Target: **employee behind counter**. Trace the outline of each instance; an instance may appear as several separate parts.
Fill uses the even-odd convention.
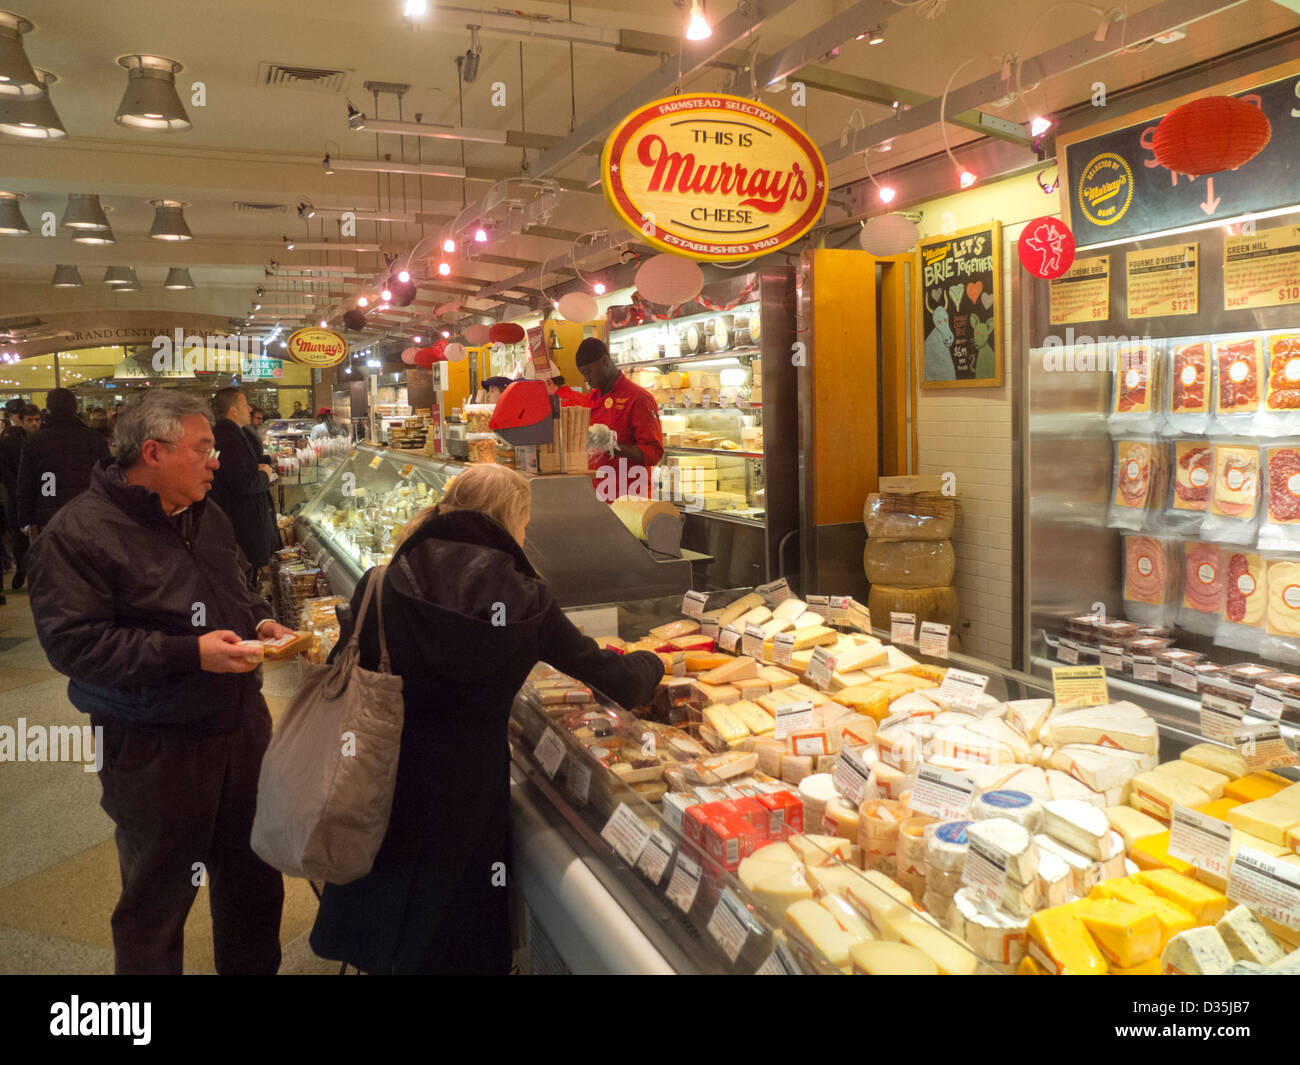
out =
[[[657,406],[651,393],[626,377],[612,361],[608,348],[599,338],[590,337],[583,340],[577,350],[575,363],[590,389],[587,400],[591,412],[589,425],[608,425],[616,434],[617,444],[612,456],[597,453],[589,458],[589,469],[597,474],[595,486],[598,496],[607,503],[622,495],[651,498],[651,469],[662,460],[664,447]]]

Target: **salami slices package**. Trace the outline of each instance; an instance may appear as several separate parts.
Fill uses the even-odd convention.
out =
[[[1145,626],[1161,626],[1172,622],[1176,616],[1179,578],[1179,560],[1178,541],[1143,535],[1124,536],[1124,582],[1123,593],[1126,617]]]
[[[1223,547],[1221,551],[1224,565],[1224,600],[1222,616],[1215,632],[1215,643],[1253,652],[1259,652],[1268,595],[1265,575],[1266,565],[1264,559],[1258,554],[1246,549]]]
[[[1172,463],[1169,479],[1169,489],[1164,521],[1167,528],[1186,536],[1199,537],[1201,526],[1209,507],[1212,482],[1212,446],[1208,440],[1202,437],[1176,440],[1172,446]]]
[[[1165,408],[1165,426],[1170,433],[1205,433],[1209,427],[1212,419],[1213,356],[1210,343],[1202,340],[1187,342],[1176,341],[1171,344],[1168,357],[1169,369]]]
[[[1262,447],[1263,484],[1258,545],[1262,550],[1300,550],[1300,438],[1294,438],[1270,443]]]
[[[1109,423],[1113,435],[1157,431],[1162,421],[1164,341],[1143,341],[1117,343],[1111,355],[1112,395]]]
[[[1141,530],[1148,528],[1157,512],[1164,506],[1168,473],[1168,445],[1154,437],[1119,439],[1115,443],[1115,473],[1109,524],[1114,527]]]
[[[1215,417],[1214,427],[1217,432],[1238,435],[1253,435],[1255,431],[1255,415],[1260,409],[1263,396],[1263,340],[1256,335],[1215,341],[1214,347]]]
[[[1219,545],[1186,540],[1183,545],[1183,565],[1181,607],[1178,614],[1178,624],[1186,630],[1209,635],[1214,634],[1224,607],[1227,568],[1223,552]]]
[[[1300,416],[1300,333],[1286,333],[1269,336],[1265,339],[1266,367],[1264,399],[1256,419],[1258,435],[1270,436],[1295,433]]]
[[[1232,544],[1253,545],[1257,537],[1261,483],[1260,449],[1252,444],[1239,443],[1234,441],[1216,440],[1212,448],[1213,467],[1209,508],[1201,528],[1201,538]]]

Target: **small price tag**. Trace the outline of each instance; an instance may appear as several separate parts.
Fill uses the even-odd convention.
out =
[[[682,612],[684,616],[698,620],[702,616],[707,598],[707,594],[693,590],[685,592],[682,601]]]
[[[1202,736],[1225,743],[1231,743],[1234,731],[1242,727],[1244,712],[1240,705],[1216,695],[1207,693],[1201,697],[1200,721]]]
[[[732,962],[736,960],[742,950],[749,933],[748,915],[744,906],[727,887],[723,892],[707,924],[707,930]]]
[[[1133,676],[1135,680],[1158,682],[1158,672],[1155,658],[1151,656],[1133,656]]]
[[[869,609],[852,597],[847,597],[837,622],[843,626],[868,635],[873,633],[872,624]]]
[[[741,632],[732,625],[728,625],[719,632],[717,639],[717,646],[722,650],[728,652],[734,652],[738,643],[741,638]]]
[[[951,667],[947,672],[937,694],[950,700],[952,705],[972,711],[976,709],[988,682],[987,676]]]
[[[977,887],[991,905],[999,907],[1005,889],[1007,862],[1007,855],[998,848],[988,844],[985,840],[971,838],[969,842],[963,872],[963,882]]]
[[[717,622],[706,621],[701,622],[701,634],[705,637],[714,640],[716,645],[720,630]]]
[[[808,609],[813,611],[830,621],[830,597],[826,595],[816,594],[810,594],[805,597],[805,601]]]
[[[949,651],[950,626],[932,622],[922,622],[920,634],[919,649],[921,654],[933,657],[947,658]]]
[[[1103,705],[1109,702],[1107,682],[1104,668],[1100,666],[1078,666],[1069,668],[1057,667],[1052,668],[1055,702],[1059,708],[1082,708]]]
[[[638,861],[637,866],[650,880],[652,884],[658,885],[662,879],[672,855],[674,847],[672,841],[659,830],[655,830],[650,835]]]
[[[1284,862],[1243,846],[1238,850],[1231,863],[1226,894],[1229,899],[1246,905],[1258,914],[1296,930],[1300,930],[1300,867]]]
[[[836,789],[855,807],[867,800],[875,797],[875,786],[872,780],[870,770],[860,759],[860,755],[845,747],[839,751],[832,777]]]
[[[534,757],[548,777],[553,779],[566,753],[564,744],[557,734],[548,728],[534,749]]]
[[[1240,727],[1233,730],[1232,741],[1242,755],[1251,770],[1266,770],[1297,765],[1300,761],[1287,745],[1281,734],[1279,723]]]
[[[775,725],[774,738],[780,739],[784,738],[792,732],[812,726],[812,710],[813,704],[809,701],[802,701],[793,703],[778,705],[775,712]]]
[[[776,581],[756,587],[754,592],[761,596],[770,609],[786,599],[794,597],[785,578],[781,578]]]
[[[1123,673],[1124,665],[1124,650],[1119,647],[1102,645],[1100,649],[1101,657],[1101,664],[1104,669]]]
[[[944,821],[966,819],[973,797],[974,783],[966,777],[925,765],[920,765],[908,804],[915,811]]]
[[[1280,720],[1282,716],[1284,705],[1280,698],[1272,696],[1261,690],[1256,690],[1252,699],[1250,708],[1252,711],[1276,720]]]
[[[591,771],[589,766],[580,762],[575,759],[570,761],[567,772],[567,779],[570,792],[579,804],[586,804],[589,798]]]
[[[761,659],[763,651],[764,639],[764,633],[759,626],[747,623],[742,638],[742,655],[757,659]]]
[[[701,866],[683,853],[679,852],[666,894],[682,913],[688,913],[693,905],[701,882]]]
[[[1180,805],[1174,804],[1168,853],[1222,879],[1227,879],[1231,857],[1231,841],[1232,829],[1230,824]]]
[[[399,471],[399,478],[407,478],[415,468],[414,464],[407,463]]]
[[[901,646],[915,646],[917,641],[916,630],[916,617],[915,613],[891,612],[890,640],[893,644]]]
[[[1077,644],[1072,640],[1064,638],[1060,638],[1058,642],[1057,651],[1057,656],[1058,660],[1071,664],[1077,664],[1079,661],[1079,649]]]
[[[633,810],[624,803],[620,803],[602,830],[601,835],[629,865],[635,865],[648,841],[651,831],[640,819]]]
[[[835,670],[836,657],[824,647],[818,647],[814,649],[811,662],[807,671],[808,676],[816,687],[823,690],[829,688],[832,674]]]
[[[1171,683],[1176,687],[1194,693],[1198,692],[1199,684],[1195,671],[1176,664],[1171,664]]]
[[[778,943],[773,951],[761,966],[756,970],[755,975],[783,975],[788,976],[799,975],[803,972],[795,960],[783,944]]]
[[[368,464],[369,468],[376,469],[382,464],[383,455],[375,455]]]
[[[773,641],[774,647],[773,656],[776,664],[789,665],[793,664],[794,644],[794,634],[790,632],[776,634]]]

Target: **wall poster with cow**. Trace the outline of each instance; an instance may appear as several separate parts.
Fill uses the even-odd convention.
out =
[[[922,320],[918,334],[923,343],[923,359],[919,360],[922,388],[1001,387],[1004,382],[1001,307],[1001,224],[996,221],[957,232],[923,239],[918,245],[917,294],[916,304]]]

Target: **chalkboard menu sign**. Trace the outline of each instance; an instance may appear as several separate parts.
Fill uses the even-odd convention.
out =
[[[921,362],[921,386],[928,389],[974,387],[997,387],[1003,384],[1001,311],[1001,223],[994,222],[942,236],[925,238],[919,243],[916,304],[920,314],[924,356]]]
[[[1300,157],[1295,130],[1300,114],[1300,71],[1293,67],[1289,76],[1249,88],[1251,78],[1170,102],[1137,123],[1089,137],[1087,130],[1057,139],[1058,158],[1064,158],[1064,215],[1073,230],[1078,248],[1141,236],[1196,224],[1300,203]],[[1236,170],[1193,178],[1166,170],[1155,161],[1152,136],[1164,115],[1192,98],[1217,94],[1232,95],[1260,107],[1272,126],[1272,139],[1257,156]],[[1281,68],[1275,68],[1257,78],[1275,76]]]

